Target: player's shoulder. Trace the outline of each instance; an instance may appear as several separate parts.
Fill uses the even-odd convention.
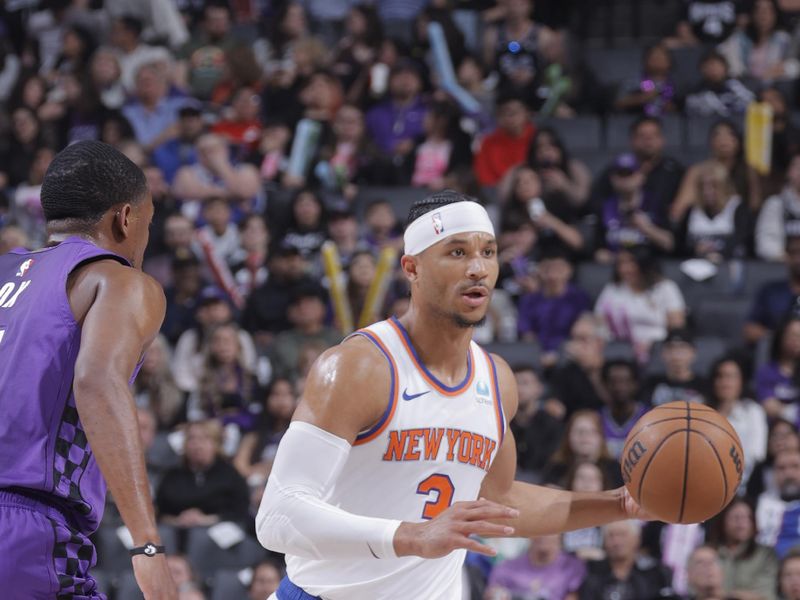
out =
[[[325,351],[313,364],[306,379],[302,400],[293,418],[312,423],[345,439],[352,441],[358,433],[376,422],[386,409],[391,388],[390,370],[385,359],[370,341],[360,336],[352,336],[340,344]]]
[[[82,265],[71,274],[68,284],[68,292],[75,316],[80,320],[80,316],[92,305],[99,302],[107,301],[125,305],[144,307],[161,310],[167,305],[162,286],[151,276],[141,271],[125,265],[113,259],[101,259]]]
[[[312,368],[312,372],[329,374],[335,371],[336,379],[333,383],[347,385],[358,385],[362,383],[368,384],[384,377],[388,379],[389,375],[386,360],[376,345],[365,337],[360,335],[354,335],[347,338],[339,344],[328,349],[320,355]]]

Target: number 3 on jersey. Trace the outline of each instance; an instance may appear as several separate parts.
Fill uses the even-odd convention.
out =
[[[434,491],[437,498],[426,501],[422,513],[422,518],[427,520],[432,519],[448,508],[452,504],[454,492],[454,486],[452,481],[449,476],[437,473],[430,476],[422,481],[418,486],[416,493],[422,495],[429,495]]]

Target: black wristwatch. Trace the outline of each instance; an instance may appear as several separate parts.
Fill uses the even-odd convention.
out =
[[[157,554],[165,554],[165,547],[156,545],[148,542],[142,546],[133,548],[128,551],[131,556],[144,555],[149,557],[153,557]]]

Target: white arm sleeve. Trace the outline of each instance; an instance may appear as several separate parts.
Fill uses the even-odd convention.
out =
[[[396,558],[392,541],[401,521],[354,515],[329,504],[325,500],[348,458],[351,447],[347,441],[309,423],[294,421],[281,440],[256,519],[256,535],[263,546],[277,552],[315,559],[381,558]]]

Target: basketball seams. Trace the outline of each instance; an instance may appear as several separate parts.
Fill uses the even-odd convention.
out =
[[[663,438],[652,452],[646,462],[643,466],[642,473],[639,480],[639,484],[637,492],[637,496],[635,499],[638,503],[641,499],[643,485],[646,478],[647,472],[653,460],[657,455],[662,446],[673,436],[687,430],[683,428],[670,433]]]
[[[688,471],[690,451],[691,413],[691,409],[687,400],[685,409],[686,411],[685,417],[686,421],[685,437],[684,466],[683,482],[681,496],[681,501],[678,519],[678,522],[682,522],[684,517],[687,488]]]
[[[728,490],[727,473],[720,455],[712,441],[706,434],[700,431],[694,430],[693,433],[700,435],[712,450],[718,462],[723,479],[724,493],[723,502],[720,511],[728,504]]]
[[[661,423],[673,421],[679,421],[685,419],[685,417],[665,417],[665,418],[643,424],[639,430],[633,430],[628,434],[626,443],[623,449],[623,454],[629,442],[637,437],[650,427]]]

